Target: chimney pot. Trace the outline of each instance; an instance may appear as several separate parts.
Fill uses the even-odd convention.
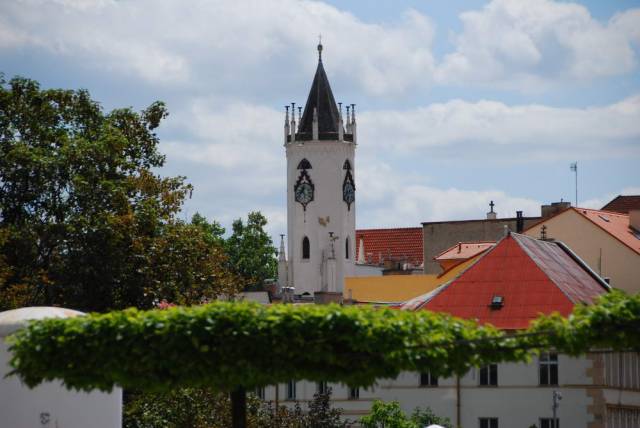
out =
[[[524,223],[523,212],[521,211],[516,211],[516,233],[522,233],[524,229]]]

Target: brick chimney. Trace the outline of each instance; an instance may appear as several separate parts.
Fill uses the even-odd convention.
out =
[[[554,202],[550,204],[541,206],[541,215],[544,219],[552,216],[571,207],[571,202],[566,202],[561,200],[560,202]]]

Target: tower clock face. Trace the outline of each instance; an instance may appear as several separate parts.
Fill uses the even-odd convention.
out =
[[[310,183],[304,182],[299,184],[295,190],[295,197],[296,201],[306,206],[310,202],[313,200],[313,195],[314,191]]]

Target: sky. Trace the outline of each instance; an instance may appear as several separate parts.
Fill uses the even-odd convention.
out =
[[[180,215],[186,219],[198,212],[230,229],[231,221],[257,209],[267,215],[272,236],[286,232],[286,162],[283,144],[284,105],[305,103],[317,63],[318,34],[322,35],[324,65],[337,101],[357,104],[358,138],[355,171],[357,228],[420,226],[420,222],[484,218],[492,199],[499,217],[511,217],[520,209],[527,216],[539,216],[541,203],[575,199],[575,177],[568,166],[578,161],[578,205],[599,208],[618,194],[640,194],[640,1],[465,0],[452,2],[431,0],[358,1],[216,0],[0,0],[0,71],[8,78],[19,75],[38,80],[43,87],[86,88],[106,111],[123,106],[140,110],[159,99],[167,104],[170,114],[158,131],[166,163],[159,173],[166,176],[183,175],[196,188]]]

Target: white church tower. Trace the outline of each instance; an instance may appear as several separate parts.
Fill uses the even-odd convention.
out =
[[[304,111],[299,106],[296,118],[295,104],[291,104],[291,117],[287,106],[284,129],[287,164],[287,201],[288,241],[287,285],[294,288],[294,294],[315,296],[316,301],[324,301],[328,295],[330,300],[337,300],[342,294],[345,276],[354,276],[355,250],[355,162],[356,130],[355,105],[346,106],[346,121],[343,117],[342,104],[336,105],[322,62],[322,45],[318,44],[319,61]]]

